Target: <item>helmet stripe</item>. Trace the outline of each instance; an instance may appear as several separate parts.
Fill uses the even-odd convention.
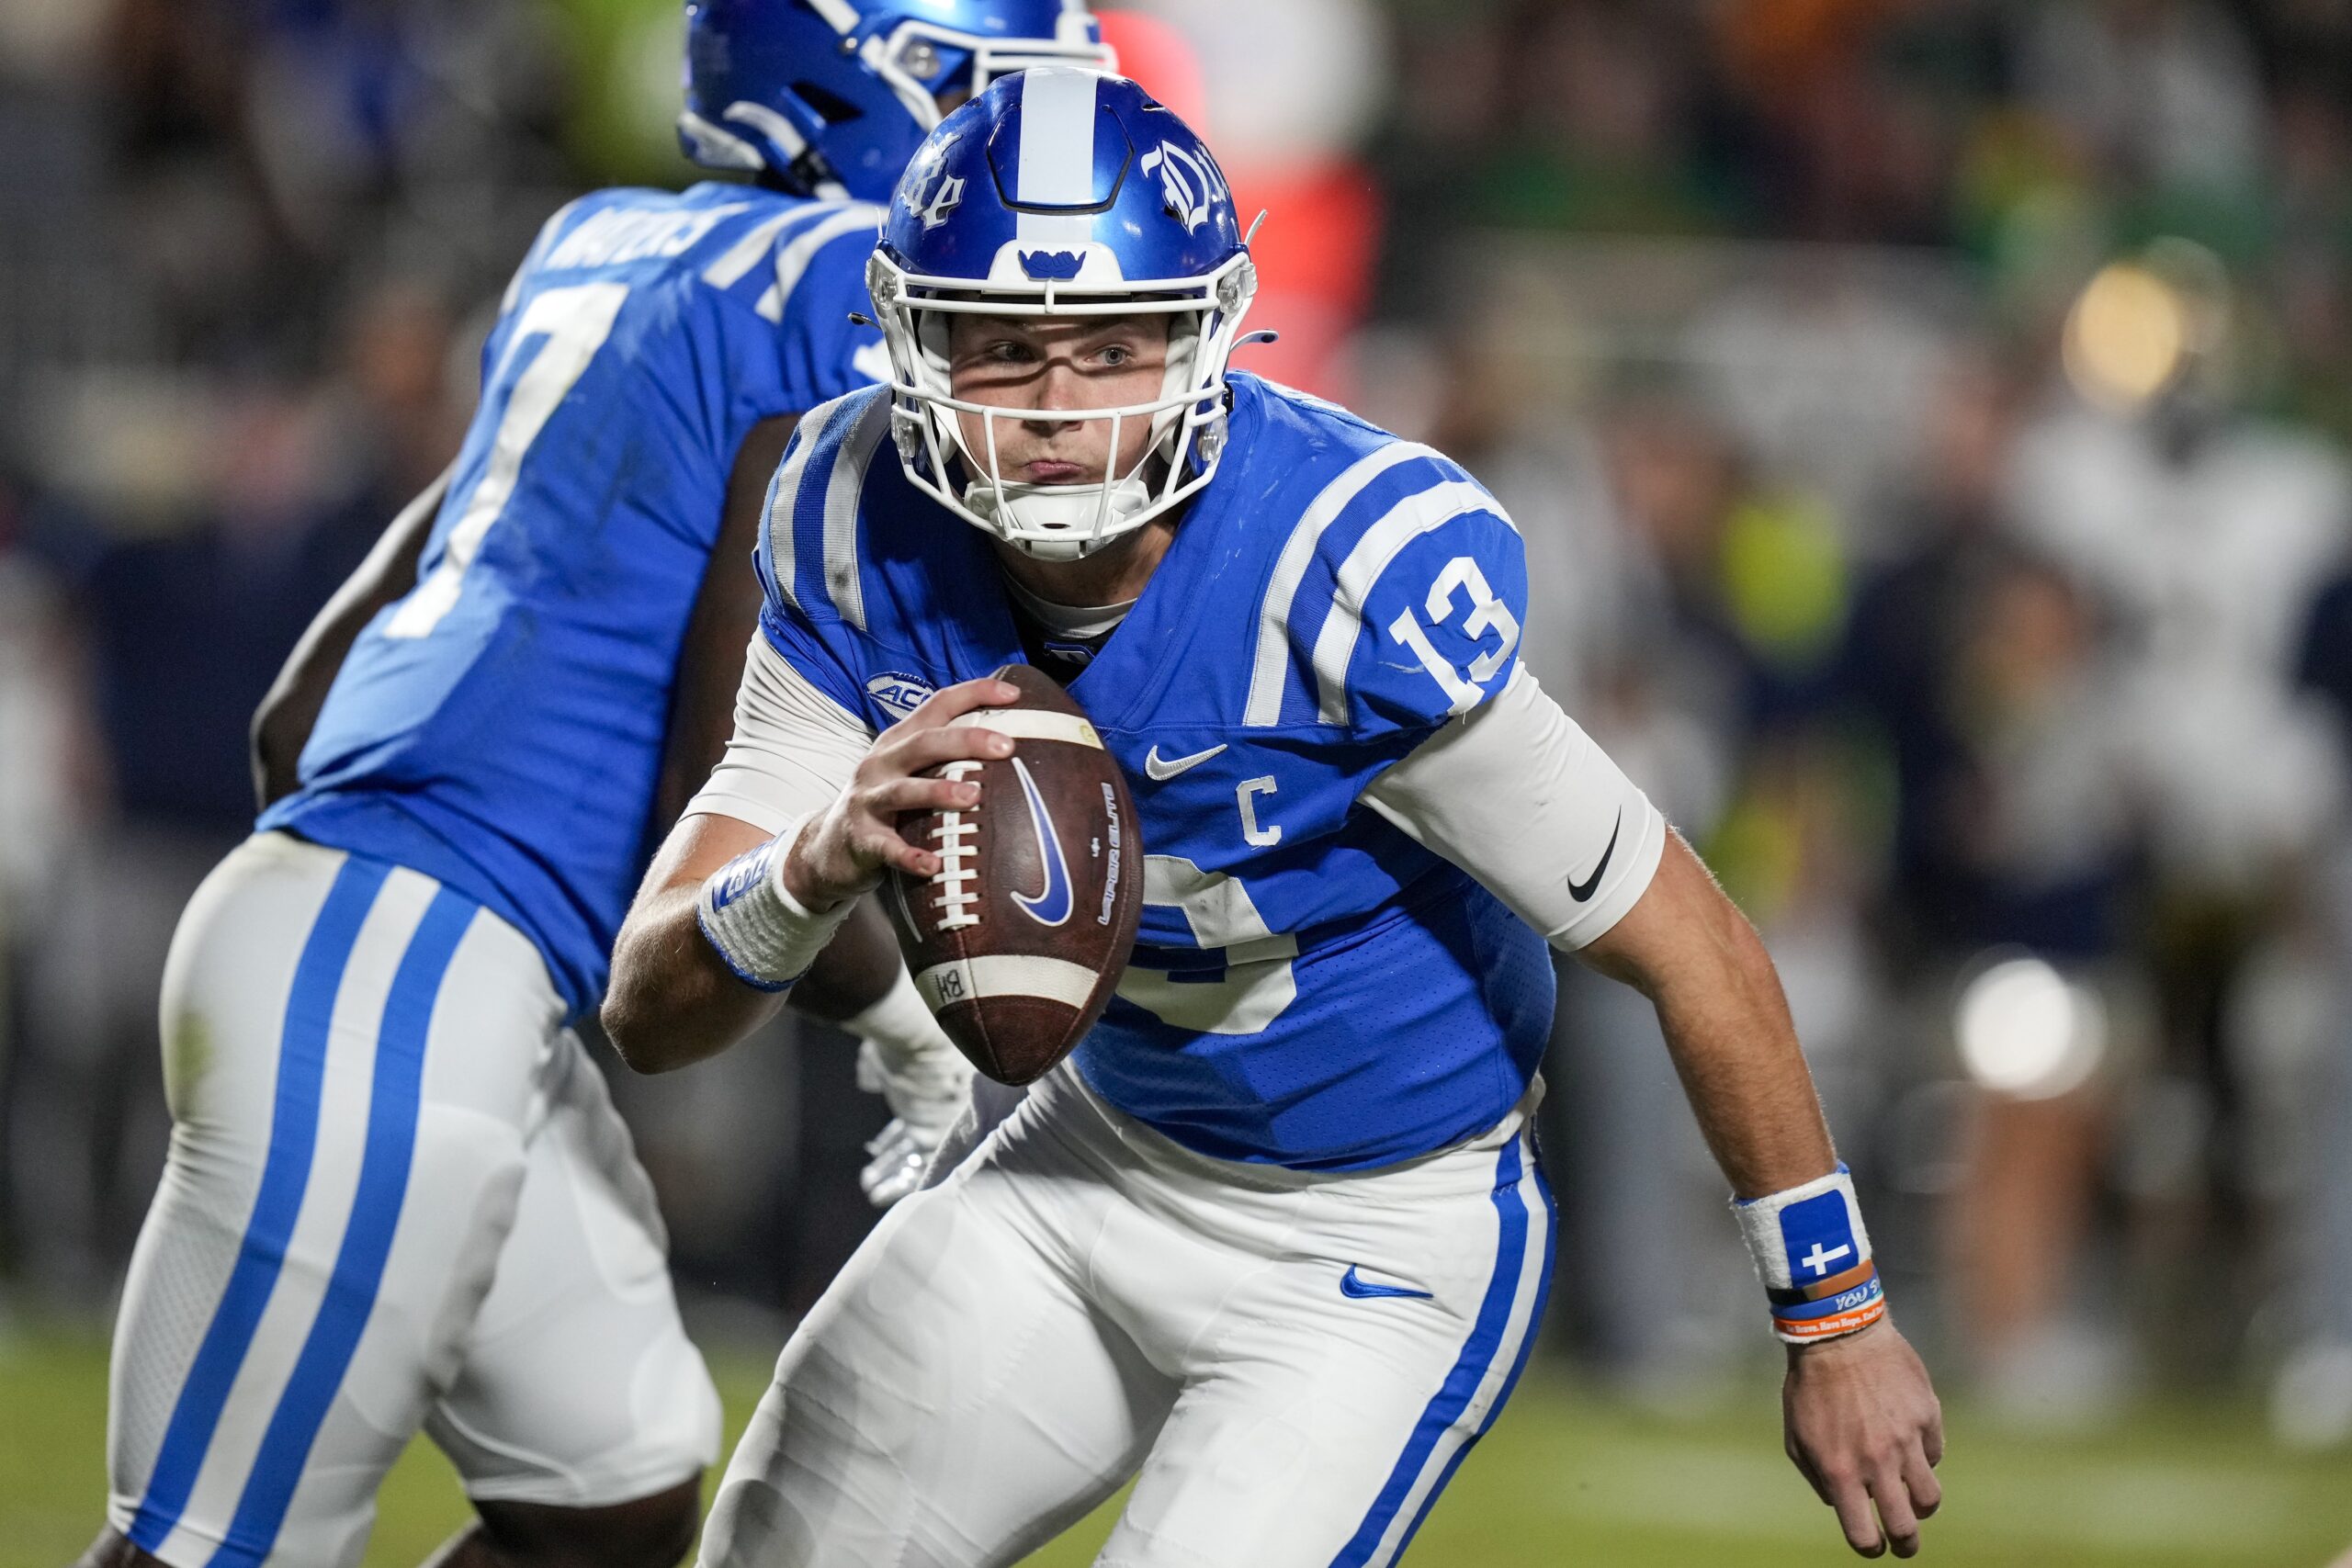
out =
[[[1091,73],[1039,67],[1022,73],[1022,111],[1016,200],[1021,206],[1083,208],[1092,204],[1096,93],[1099,78]],[[1023,210],[1017,213],[1016,242],[1025,250],[1078,251],[1091,239],[1091,215],[1050,215]]]
[[[1017,201],[1022,204],[1052,207],[1082,207],[1093,204],[1094,139],[1097,77],[1089,73],[1046,68],[1023,73]]]

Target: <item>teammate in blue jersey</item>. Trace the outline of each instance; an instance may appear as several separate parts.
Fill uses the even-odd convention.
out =
[[[1042,61],[1108,62],[1077,0],[697,0],[689,6],[687,152],[749,181],[591,194],[549,220],[515,276],[484,353],[481,407],[447,479],[407,511],[306,637],[256,724],[259,831],[210,876],[182,919],[163,991],[173,1151],[127,1282],[112,1371],[109,1527],[85,1561],[212,1568],[356,1563],[383,1473],[421,1425],[456,1464],[480,1517],[436,1563],[664,1568],[692,1539],[701,1469],[717,1454],[718,1400],[679,1321],[650,1188],[570,1021],[599,1000],[611,942],[656,834],[722,750],[742,648],[755,629],[760,584],[746,569],[765,483],[800,414],[887,373],[862,276],[890,186],[943,110],[995,77]],[[887,936],[868,927],[813,1009],[858,1032],[899,1122],[870,1173],[878,1199],[905,1185],[963,1104],[966,1069],[917,998]]]
[[[893,1210],[796,1334],[722,1483],[704,1540],[709,1568],[884,1562],[911,1568],[1012,1564],[1133,1477],[1136,1486],[1099,1562],[1130,1568],[1390,1564],[1524,1369],[1553,1267],[1554,1214],[1529,1130],[1554,996],[1547,941],[1651,995],[1790,1348],[1787,1444],[1860,1552],[1911,1554],[1939,1496],[1939,1416],[1924,1372],[1886,1313],[1849,1178],[1836,1161],[1769,957],[1688,847],[1515,659],[1528,608],[1521,545],[1510,517],[1458,465],[1300,394],[1227,369],[1255,280],[1217,164],[1177,118],[1129,83],[1078,70],[1034,70],[944,120],[899,183],[868,280],[892,354],[892,382],[810,413],[772,484],[757,562],[767,597],[739,694],[736,739],[659,856],[621,934],[606,1019],[632,1064],[664,1068],[723,1048],[762,1015],[887,867],[933,880],[948,868],[896,827],[901,812],[1007,810],[935,767],[1013,752],[994,667],[1025,658],[1063,679],[1135,785],[1147,886],[1141,942],[1102,1023],[940,1184]],[[982,992],[1037,984],[1035,960],[962,968]],[[1640,1258],[1579,1258],[1640,1292]]]

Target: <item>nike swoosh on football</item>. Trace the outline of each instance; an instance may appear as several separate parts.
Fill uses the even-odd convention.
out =
[[[1573,899],[1579,903],[1589,901],[1596,891],[1612,856],[1622,826],[1622,806],[1609,841],[1599,862],[1589,878],[1581,882],[1569,881],[1568,890]]]
[[[1216,756],[1227,750],[1227,743],[1221,743],[1201,751],[1179,758],[1164,760],[1160,757],[1156,744],[1148,750],[1145,762],[1145,771],[1153,781],[1165,781]]]
[[[1016,756],[1011,761],[1023,790],[1038,847],[1044,886],[1035,897],[1017,891],[1011,894],[1015,904],[1031,919],[1043,926],[1057,927],[1068,920],[1074,906],[1074,889],[1057,835],[1042,795],[1023,761]]]
[[[1362,1279],[1355,1265],[1351,1265],[1341,1279],[1340,1286],[1342,1294],[1353,1299],[1402,1298],[1416,1299],[1433,1299],[1433,1293],[1426,1291],[1374,1283]]]

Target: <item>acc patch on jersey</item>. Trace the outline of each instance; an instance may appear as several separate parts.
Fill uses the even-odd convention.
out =
[[[933,688],[914,676],[898,671],[888,671],[868,679],[865,687],[867,694],[880,708],[897,719],[908,718],[922,703],[933,694]]]

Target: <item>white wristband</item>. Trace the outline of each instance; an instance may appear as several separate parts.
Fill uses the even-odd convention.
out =
[[[804,975],[855,906],[851,898],[826,911],[808,910],[784,886],[783,873],[788,851],[805,823],[805,818],[791,823],[773,839],[728,863],[706,879],[697,896],[697,922],[705,938],[740,981],[768,993],[785,990]]]
[[[1841,1164],[1832,1173],[1784,1191],[1733,1203],[1734,1211],[1770,1303],[1775,1335],[1788,1343],[1805,1344],[1858,1332],[1885,1315],[1885,1299],[1847,1166]]]

